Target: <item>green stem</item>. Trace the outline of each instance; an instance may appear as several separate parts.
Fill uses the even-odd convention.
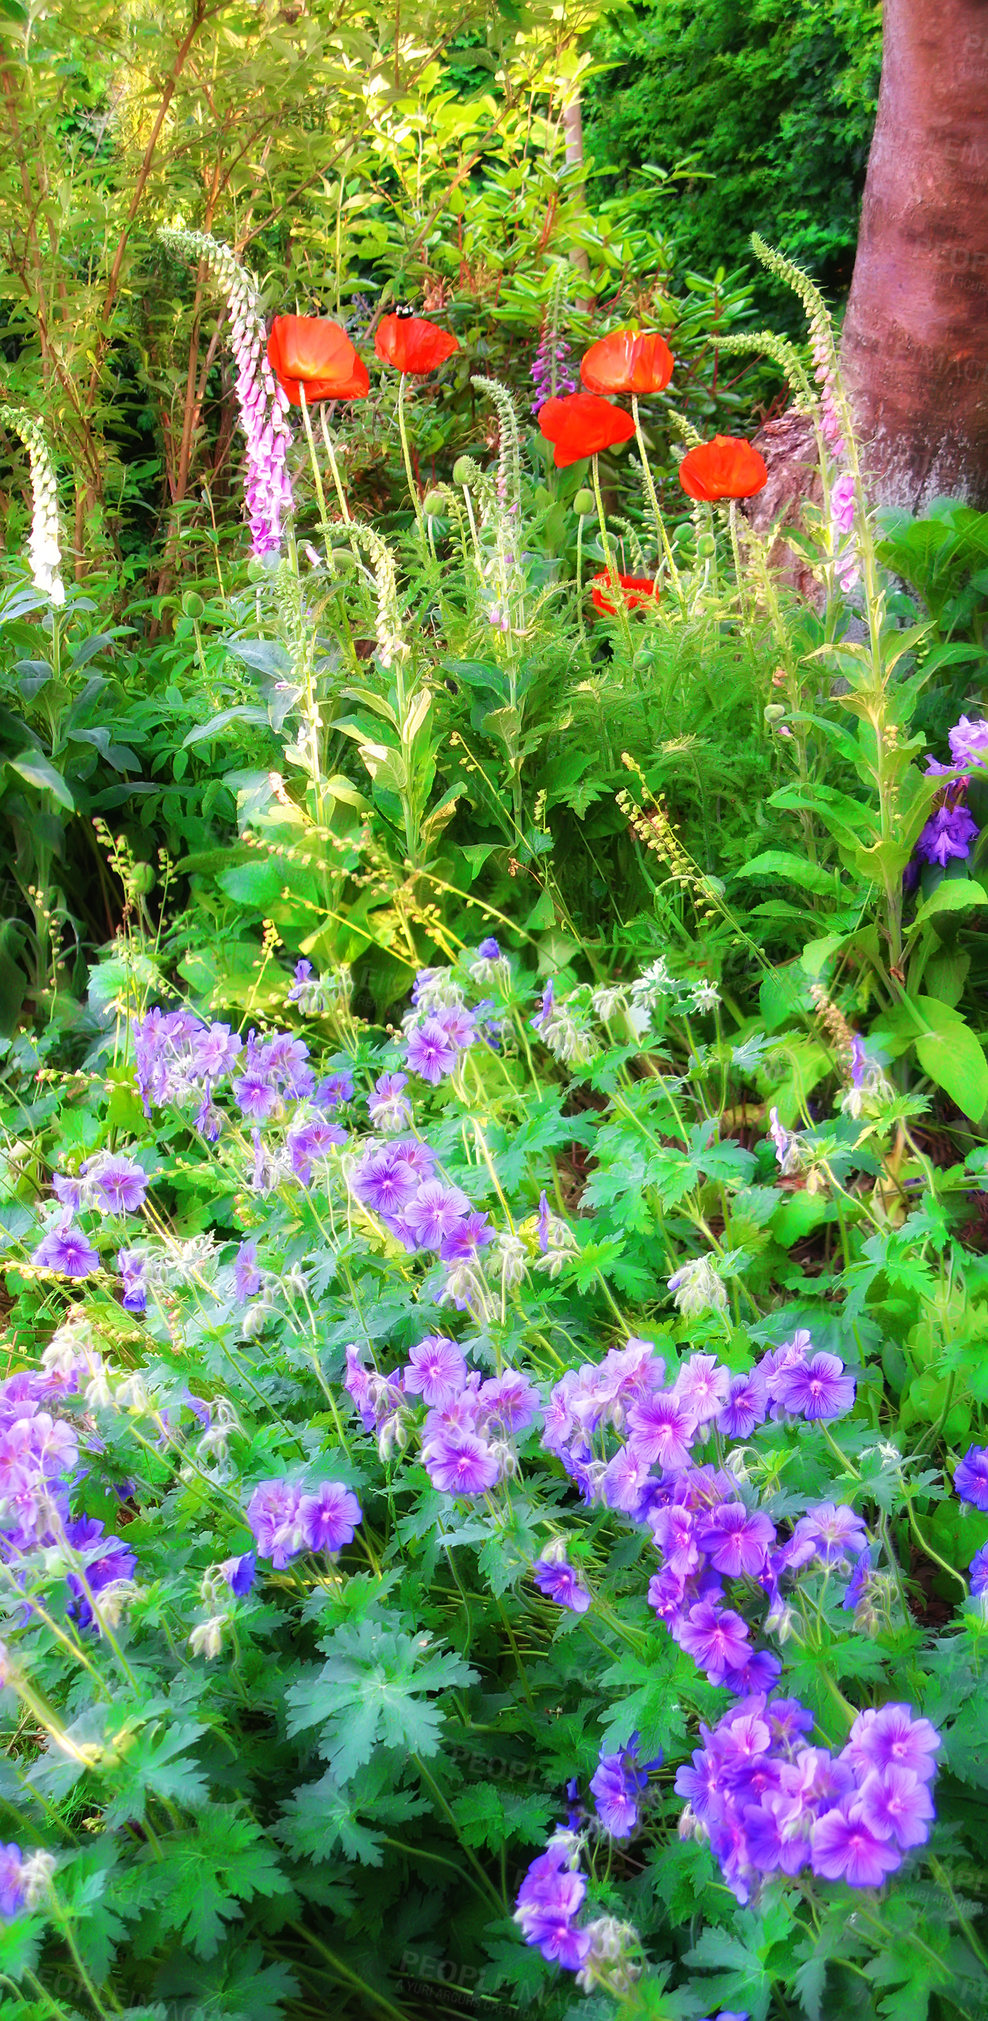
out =
[[[321,473],[319,466],[304,385],[299,383],[300,404],[319,508],[324,547],[328,567],[332,570],[332,552],[326,503]]]
[[[421,505],[415,480],[406,425],[405,410],[405,394],[406,374],[402,373],[399,379],[399,387],[397,407],[397,417],[409,492],[415,515],[417,528],[421,531],[423,523]]]
[[[655,522],[661,548],[664,554],[674,588],[682,603],[682,591],[680,578],[669,539],[651,471],[639,415],[639,405],[637,395],[632,395],[632,410],[646,491]]]
[[[610,544],[606,523],[599,477],[599,459],[596,454],[591,458],[592,481],[608,581],[613,588],[615,601],[615,608],[630,658],[635,657],[627,608]]]

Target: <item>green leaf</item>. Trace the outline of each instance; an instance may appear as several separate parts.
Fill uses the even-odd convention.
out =
[[[925,1073],[950,1096],[960,1110],[973,1122],[978,1122],[988,1106],[988,1064],[981,1044],[960,1016],[949,1006],[938,1004],[931,998],[921,997],[914,1000],[921,1009],[930,1029],[916,1037],[915,1045],[917,1057]]]
[[[988,896],[981,884],[970,879],[960,878],[956,879],[944,878],[918,908],[913,927],[918,927],[929,918],[940,913],[960,911],[988,905]]]
[[[320,1671],[291,1687],[286,1694],[290,1735],[318,1725],[321,1729],[320,1750],[341,1780],[350,1776],[382,1745],[429,1756],[439,1752],[443,1710],[424,1695],[475,1680],[475,1674],[463,1660],[428,1643],[365,1619],[351,1627],[338,1629],[333,1639],[333,1653]]]
[[[761,853],[739,869],[736,876],[750,878],[779,877],[817,895],[835,898],[839,897],[839,888],[835,872],[785,851],[771,850]]]
[[[30,749],[6,759],[7,767],[27,782],[42,790],[50,791],[58,803],[69,811],[74,811],[75,803],[72,793],[61,774],[40,751]]]

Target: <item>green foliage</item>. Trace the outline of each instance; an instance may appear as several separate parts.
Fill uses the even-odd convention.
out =
[[[752,0],[741,9],[728,0],[638,0],[600,25],[592,45],[603,72],[591,83],[587,141],[600,176],[623,175],[640,161],[679,172],[665,190],[661,213],[680,257],[703,271],[738,267],[753,228],[785,246],[829,288],[841,292],[849,286],[865,167],[875,109],[881,52],[879,0]],[[772,316],[792,313],[773,293]]]

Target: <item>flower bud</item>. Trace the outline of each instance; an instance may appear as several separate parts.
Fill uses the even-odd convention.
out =
[[[182,600],[182,609],[184,614],[192,619],[197,620],[203,616],[205,609],[204,601],[200,594],[193,590],[187,590],[184,594]]]
[[[592,515],[595,510],[595,502],[593,493],[588,488],[581,488],[575,495],[573,501],[573,509],[581,518]]]
[[[776,722],[784,718],[786,711],[783,705],[776,703],[770,703],[764,707],[764,719],[770,723]]]
[[[472,472],[472,463],[470,458],[461,455],[453,465],[452,475],[454,483],[463,487],[468,486],[471,480]]]
[[[704,533],[698,537],[696,545],[699,558],[704,559],[712,559],[716,552],[716,543],[712,534]]]
[[[431,490],[424,496],[422,508],[425,515],[432,518],[442,517],[445,509],[445,502],[440,492],[436,490]]]

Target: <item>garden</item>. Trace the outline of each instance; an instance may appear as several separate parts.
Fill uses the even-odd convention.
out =
[[[0,0],[0,1248],[0,2012],[6,2021],[978,2021],[988,2020],[988,1060],[988,685],[987,213],[981,140],[988,51],[975,0],[948,0],[919,33],[920,0],[669,0],[334,7],[326,0],[70,1]],[[943,173],[918,224],[913,176],[934,147]]]

